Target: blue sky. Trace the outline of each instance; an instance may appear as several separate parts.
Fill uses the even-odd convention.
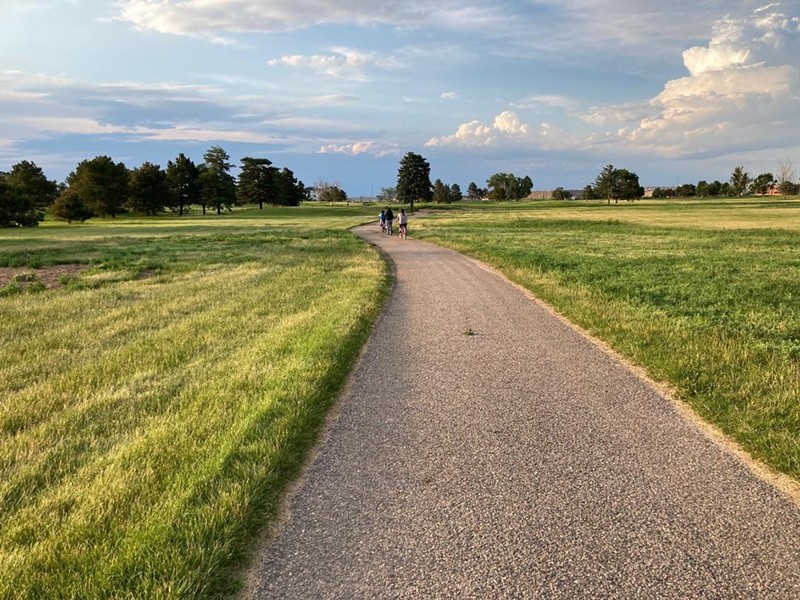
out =
[[[350,196],[370,195],[395,184],[399,160],[409,150],[429,159],[432,178],[466,187],[472,180],[481,186],[496,171],[531,176],[535,189],[582,188],[608,163],[637,172],[644,186],[727,179],[739,164],[753,175],[777,171],[780,162],[800,163],[800,0],[770,3],[735,0],[510,0],[506,1],[328,0],[257,1],[253,0],[0,0],[0,171],[21,160],[33,160],[53,179],[63,180],[80,160],[106,154],[132,168],[147,160],[164,166],[181,151],[199,163],[209,146],[222,145],[236,163],[244,156],[268,157],[277,167],[289,166],[308,186],[321,181],[340,184]]]

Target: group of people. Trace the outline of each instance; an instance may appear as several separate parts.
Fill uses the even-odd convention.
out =
[[[393,233],[393,223],[397,220],[399,227],[400,239],[406,239],[408,219],[404,209],[400,209],[400,213],[395,217],[394,213],[390,207],[385,210],[382,210],[379,217],[382,231],[383,232],[391,236]]]

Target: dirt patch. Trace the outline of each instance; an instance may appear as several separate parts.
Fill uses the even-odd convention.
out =
[[[13,281],[17,281],[20,286],[24,288],[34,282],[41,282],[48,289],[53,289],[59,287],[61,278],[65,276],[74,276],[89,268],[87,264],[65,264],[61,265],[46,266],[36,269],[24,267],[0,267],[0,289]]]

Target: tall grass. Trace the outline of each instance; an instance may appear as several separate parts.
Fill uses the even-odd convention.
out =
[[[54,226],[31,232],[4,232],[0,261],[48,264],[62,260],[89,260],[93,267],[59,290],[0,296],[0,598],[218,597],[237,589],[236,573],[249,542],[275,511],[280,494],[300,466],[370,329],[388,288],[385,266],[376,253],[344,230],[364,218],[354,211],[333,213],[303,209],[293,212],[269,211],[228,219],[166,219],[144,222],[121,219],[74,228]]]
[[[783,473],[800,480],[800,247],[796,241],[800,222],[800,202],[707,203],[694,203],[606,206],[587,203],[495,208],[443,215],[415,224],[415,234],[471,254],[493,265],[574,321],[647,370],[656,379],[670,384],[703,417],[721,428],[754,456]],[[759,224],[757,229],[741,228],[747,219]]]

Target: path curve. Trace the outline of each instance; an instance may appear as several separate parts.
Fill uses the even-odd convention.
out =
[[[700,431],[650,385],[497,274],[459,254],[424,242],[383,236],[374,224],[353,231],[381,248],[395,264],[396,285],[340,403],[339,412],[289,503],[287,517],[250,572],[246,598],[486,598],[493,597],[668,598],[800,598],[800,509]]]

